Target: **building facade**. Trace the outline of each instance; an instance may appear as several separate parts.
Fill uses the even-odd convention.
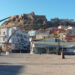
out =
[[[22,51],[27,52],[29,52],[29,38],[28,34],[27,34],[23,32],[17,27],[12,27],[14,28],[5,28],[0,30],[0,44],[2,47],[2,51],[6,51],[6,44],[8,40],[11,35],[13,36],[10,38],[8,45],[9,51],[16,52]],[[14,35],[12,35],[12,34],[13,34]]]

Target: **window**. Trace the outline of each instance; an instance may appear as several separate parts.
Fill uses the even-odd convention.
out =
[[[5,32],[3,32],[3,35],[5,35]]]
[[[3,37],[3,41],[5,41],[5,37]]]
[[[2,45],[2,48],[5,48],[6,46],[7,45]]]

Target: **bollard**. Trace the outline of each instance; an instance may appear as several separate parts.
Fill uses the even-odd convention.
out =
[[[61,55],[62,59],[65,59],[64,52],[65,51],[61,51]]]

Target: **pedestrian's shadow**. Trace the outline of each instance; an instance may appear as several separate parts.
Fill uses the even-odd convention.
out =
[[[0,75],[19,75],[21,72],[22,67],[23,69],[23,66],[17,65],[3,65],[5,64],[1,65],[0,63]]]

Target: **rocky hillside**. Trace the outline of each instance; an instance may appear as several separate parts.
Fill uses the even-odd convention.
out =
[[[67,25],[74,26],[75,28],[75,21],[72,19],[62,19],[56,18],[52,19],[49,21],[47,21],[46,17],[43,15],[35,15],[35,13],[33,12],[29,14],[27,14],[17,15],[8,17],[8,20],[4,22],[0,28],[8,27],[19,26],[23,25],[24,27],[24,29],[30,29],[28,30],[33,29],[38,29],[43,28],[56,27],[60,25],[69,26]],[[7,18],[6,17],[6,19],[7,19]],[[3,18],[3,20],[4,20],[4,19]]]
[[[29,14],[27,14],[17,15],[9,17],[8,20],[3,23],[2,26],[12,26],[23,25],[27,25],[27,28],[32,29],[38,29],[46,26],[47,24],[47,20],[45,16],[41,15],[35,15],[35,13],[33,12]]]

